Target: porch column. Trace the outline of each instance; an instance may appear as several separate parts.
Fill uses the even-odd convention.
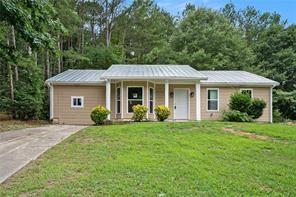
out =
[[[270,104],[270,110],[269,117],[270,115],[269,119],[269,122],[272,123],[273,121],[273,87],[271,87],[270,90],[270,96],[269,100]]]
[[[198,81],[195,85],[195,90],[196,106],[196,120],[199,121],[201,120],[201,91],[200,84]]]
[[[165,82],[165,106],[168,107],[169,107],[169,83],[167,79]]]
[[[110,80],[106,80],[106,109],[111,110],[110,104],[111,102],[111,85]],[[110,119],[110,113],[107,118],[109,121]]]
[[[54,89],[53,85],[49,85],[50,91],[50,120],[52,120],[54,116],[54,109],[53,111],[54,107],[53,109],[54,105]]]

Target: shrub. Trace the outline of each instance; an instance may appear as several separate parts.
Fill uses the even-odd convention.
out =
[[[159,107],[158,105],[155,109],[156,115],[158,121],[163,121],[167,119],[169,117],[170,113],[170,109],[168,107],[161,105]]]
[[[250,99],[249,95],[240,93],[241,92],[238,92],[231,95],[229,106],[230,110],[236,110],[238,111],[247,113],[251,104],[251,97]]]
[[[133,109],[133,114],[134,112],[132,119],[137,122],[142,122],[144,118],[145,117],[148,110],[148,108],[146,106],[142,105],[135,105],[131,108]]]
[[[279,109],[279,112],[282,114],[283,118],[288,119],[296,120],[296,90],[289,92],[285,92],[281,90],[276,90],[278,91],[275,91],[273,103],[274,104],[274,108]]]
[[[274,109],[273,112],[273,122],[284,122],[285,120],[282,115],[280,111],[278,110],[280,109]]]
[[[94,121],[96,125],[102,125],[107,118],[108,116],[111,112],[104,107],[102,106],[98,106],[94,108],[93,109],[90,116],[91,116],[92,121]]]
[[[263,113],[263,109],[266,107],[266,103],[265,101],[261,99],[255,98],[256,99],[252,99],[251,104],[248,111],[248,115],[252,118],[255,119],[259,118]]]
[[[250,122],[251,120],[251,119],[247,113],[238,111],[239,110],[232,110],[224,112],[223,113],[223,120],[235,122]]]

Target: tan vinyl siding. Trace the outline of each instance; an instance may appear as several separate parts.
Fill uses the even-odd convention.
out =
[[[229,109],[228,105],[230,100],[230,96],[235,92],[240,91],[240,87],[210,87],[213,88],[219,88],[219,111],[217,112],[213,112],[207,111],[207,88],[210,88],[208,87],[201,87],[201,119],[204,120],[217,120],[222,119],[222,112]],[[270,107],[269,98],[269,92],[270,88],[269,87],[259,88],[255,88],[249,87],[247,88],[253,89],[253,94],[254,98],[260,98],[264,100],[267,104],[266,108],[264,110],[263,115],[257,120],[260,121],[269,121],[269,111]]]
[[[92,108],[98,105],[102,105],[105,106],[105,86],[89,86],[59,85],[54,85],[54,119],[58,119],[58,123],[63,124],[93,124],[90,118],[90,115]],[[84,96],[84,108],[71,108],[71,96]]]

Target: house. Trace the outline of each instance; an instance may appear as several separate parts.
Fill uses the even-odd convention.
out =
[[[111,119],[131,119],[132,115],[132,106],[137,104],[146,105],[148,108],[147,118],[151,120],[155,120],[154,107],[160,105],[168,106],[171,110],[170,120],[214,120],[221,119],[222,111],[227,110],[230,97],[234,92],[241,91],[255,98],[260,98],[265,100],[267,104],[262,116],[257,121],[272,121],[272,89],[279,83],[263,77],[244,71],[198,71],[187,65],[112,65],[108,70],[68,70],[49,79],[46,82],[50,88],[50,119],[57,123],[64,124],[91,124],[90,113],[93,107],[101,104],[112,111],[108,118]]]

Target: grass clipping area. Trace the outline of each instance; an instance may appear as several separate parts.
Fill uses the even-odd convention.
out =
[[[197,122],[171,123],[138,123],[126,125],[118,125],[94,127],[90,127],[72,136],[62,143],[53,148],[0,186],[0,195],[34,195],[65,196],[75,195],[96,196],[115,196],[119,195],[128,196],[134,195],[141,196],[197,196],[204,195],[208,196],[217,195],[231,196],[244,195],[275,195],[292,196],[296,195],[296,127],[292,125],[277,124],[209,122],[195,123]],[[275,141],[238,135],[225,131],[225,128],[232,128],[236,130],[282,139]]]

